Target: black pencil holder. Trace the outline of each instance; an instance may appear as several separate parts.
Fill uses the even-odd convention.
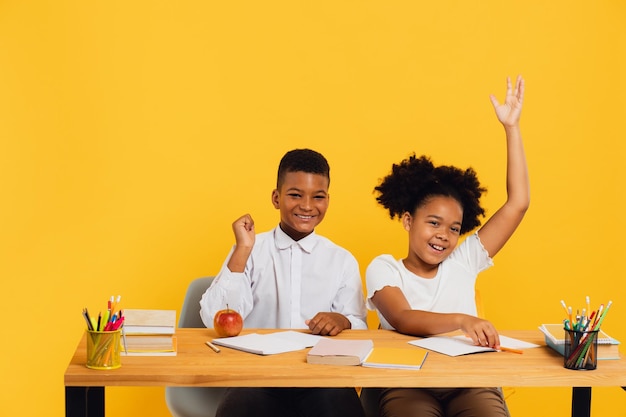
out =
[[[593,370],[597,368],[597,348],[598,330],[588,331],[581,331],[571,330],[565,329],[564,364],[564,368],[575,370]]]

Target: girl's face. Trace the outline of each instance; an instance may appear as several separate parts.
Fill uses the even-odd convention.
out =
[[[407,257],[404,261],[405,266],[412,272],[424,278],[431,278],[436,275],[438,266],[443,260],[449,256],[456,246],[459,238],[463,217],[463,211],[459,202],[451,197],[443,196],[435,196],[428,199],[422,206],[418,207],[412,215],[406,211],[402,218],[402,222],[409,235],[409,252]]]

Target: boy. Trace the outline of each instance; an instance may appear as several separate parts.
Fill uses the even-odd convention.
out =
[[[330,168],[325,158],[317,152],[307,149],[296,149],[285,153],[279,165],[276,188],[272,193],[272,203],[280,212],[280,225],[270,231],[256,235],[252,217],[248,213],[232,223],[236,242],[215,280],[201,299],[201,317],[207,327],[212,327],[214,314],[227,305],[238,311],[244,319],[245,328],[309,328],[313,334],[334,336],[346,329],[366,329],[366,312],[358,263],[349,252],[314,232],[315,227],[324,219],[329,203]],[[351,388],[332,389],[314,388],[228,388],[217,410],[217,416],[247,416],[254,412],[255,416],[364,416],[356,391]]]

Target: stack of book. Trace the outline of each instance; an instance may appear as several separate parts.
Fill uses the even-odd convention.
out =
[[[563,355],[564,355],[565,345],[565,332],[563,324],[542,324],[539,329],[544,335],[546,345]],[[619,341],[611,337],[602,330],[599,331],[597,342],[597,352],[598,360],[620,359],[619,350]]]
[[[177,346],[175,333],[176,325],[176,310],[129,309],[124,310],[123,343],[122,355],[131,356],[175,356],[177,351]]]

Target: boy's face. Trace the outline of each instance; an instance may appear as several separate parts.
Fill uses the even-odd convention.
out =
[[[275,208],[280,210],[280,228],[293,239],[297,241],[313,232],[316,226],[323,220],[329,204],[329,196],[328,192],[329,182],[328,178],[322,175],[298,171],[286,173],[282,187],[272,192],[272,201]]]
[[[405,213],[402,218],[403,224],[409,235],[409,254],[404,263],[411,271],[423,277],[431,277],[431,273],[435,275],[437,266],[450,255],[457,245],[460,234],[461,225],[463,218],[463,211],[458,201],[452,198],[443,196],[437,196],[430,199],[422,206],[417,208],[413,214]]]

